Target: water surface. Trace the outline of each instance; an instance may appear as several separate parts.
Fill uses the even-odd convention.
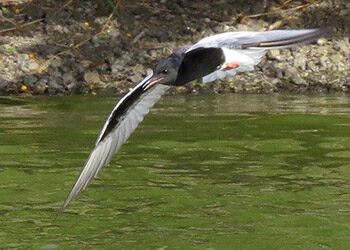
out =
[[[82,168],[102,125],[118,98],[108,97],[61,96],[47,97],[0,97],[0,248],[33,249],[256,249],[350,249],[350,99],[346,97],[322,96],[250,95],[207,95],[203,96],[167,96],[160,101],[111,162],[78,198],[73,201],[64,213],[58,212],[61,206]]]

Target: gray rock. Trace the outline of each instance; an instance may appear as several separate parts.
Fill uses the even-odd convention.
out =
[[[74,81],[74,78],[72,73],[70,72],[66,72],[68,73],[64,73],[62,79],[63,77],[63,83],[65,84],[69,84]]]
[[[294,83],[298,85],[306,84],[306,82],[302,77],[301,78],[297,69],[293,67],[292,67],[290,68],[286,71],[286,76]]]
[[[318,68],[315,64],[315,63],[311,61],[307,61],[306,65],[308,69],[312,70],[314,72],[318,70]]]
[[[58,92],[58,90],[60,87],[55,78],[54,77],[50,77],[50,78],[47,84],[48,88],[48,93],[50,94],[54,94]]]
[[[62,66],[63,63],[61,58],[59,57],[55,58],[51,63],[51,66],[54,67],[58,67]]]
[[[134,83],[135,83],[139,82],[142,78],[137,74],[133,75],[128,78]]]
[[[281,55],[279,50],[271,50],[269,51],[268,52],[268,57],[274,59],[280,60],[281,59],[280,55]]]
[[[111,66],[112,74],[116,74],[122,71],[124,68],[125,63],[122,62],[122,60],[115,60],[113,64]]]
[[[24,79],[24,84],[28,86],[33,84],[38,81],[38,78],[33,75],[30,75]]]
[[[57,69],[52,73],[52,77],[59,78],[62,76],[61,72]]]
[[[294,60],[294,65],[299,68],[303,70],[307,69],[306,68],[306,58],[303,56],[296,56]]]
[[[43,78],[41,79],[37,82],[35,84],[33,88],[32,88],[36,94],[40,94],[45,92],[47,89],[47,84],[48,80],[47,78]]]
[[[320,62],[323,67],[327,68],[328,64],[328,57],[327,56],[323,56],[320,58]]]
[[[66,27],[64,27],[63,30],[64,33],[67,34],[70,32],[68,28]]]
[[[120,32],[117,30],[116,29],[112,29],[109,33],[110,36],[115,39],[116,38],[120,35]]]
[[[36,62],[32,61],[33,62],[29,62],[29,64],[27,66],[28,70],[31,71],[37,71],[39,69],[40,65]]]
[[[343,52],[346,57],[350,57],[350,45],[349,38],[344,38],[344,39],[338,42],[338,45],[339,47]]]
[[[327,44],[327,39],[325,38],[320,38],[319,40],[318,38],[317,44],[322,46],[323,45]]]

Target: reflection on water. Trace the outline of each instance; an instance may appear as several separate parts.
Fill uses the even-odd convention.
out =
[[[65,97],[30,97],[24,98],[0,97],[0,248],[73,249],[125,248],[138,249],[233,249],[315,249],[326,248],[345,249],[349,247],[350,229],[349,181],[350,177],[350,101],[349,97],[314,96],[255,95],[210,95],[206,96],[167,96],[160,101],[114,159],[64,213],[60,213],[59,209],[81,169],[108,114],[116,102],[116,98],[88,97],[77,96]]]

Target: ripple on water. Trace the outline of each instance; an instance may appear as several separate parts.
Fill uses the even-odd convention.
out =
[[[346,97],[263,95],[210,95],[206,96],[170,96],[163,98],[110,163],[78,198],[71,203],[65,213],[57,213],[80,171],[102,125],[117,98],[72,96],[68,97],[33,97],[20,103],[0,102],[0,248],[70,249],[95,248],[128,249],[155,249],[163,247],[184,249],[195,248],[231,249],[250,248],[276,249],[287,248],[317,249],[323,246],[336,249],[347,249],[346,243],[349,239],[350,137],[349,123],[350,99]]]

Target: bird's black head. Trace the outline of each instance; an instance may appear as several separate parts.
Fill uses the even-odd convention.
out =
[[[172,56],[168,57],[168,58],[160,60],[156,66],[154,72],[154,76],[163,78],[164,79],[158,83],[160,83],[168,85],[172,85],[175,81],[177,77],[178,71],[178,69],[180,65]]]
[[[174,53],[167,58],[163,59],[160,60],[156,66],[154,70],[153,75],[149,80],[149,83],[146,85],[152,86],[156,84],[173,85],[174,85],[178,75],[178,71],[182,61],[182,59],[180,55]]]

